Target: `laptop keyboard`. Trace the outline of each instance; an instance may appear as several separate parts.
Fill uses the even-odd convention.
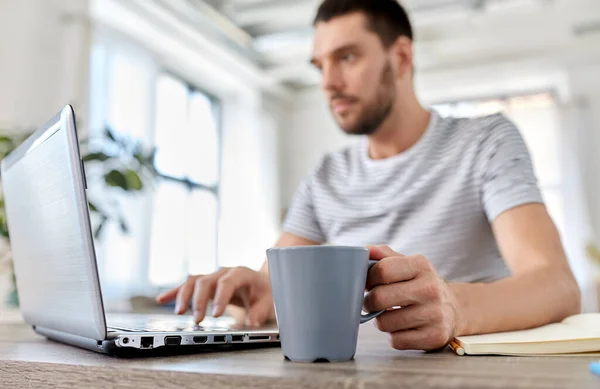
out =
[[[108,327],[108,332],[204,332],[208,331],[215,332],[220,332],[231,331],[240,328],[233,318],[207,318],[197,326],[190,316],[150,315],[108,315],[107,319]]]

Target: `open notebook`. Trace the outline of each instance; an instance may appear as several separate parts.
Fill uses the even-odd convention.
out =
[[[571,316],[559,323],[551,324],[532,329],[510,332],[458,337],[453,340],[450,345],[455,352],[460,355],[541,355],[589,353],[600,352],[600,313],[590,313]]]

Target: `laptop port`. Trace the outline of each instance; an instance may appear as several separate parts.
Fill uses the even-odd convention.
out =
[[[153,348],[154,338],[155,337],[141,337],[141,349],[148,349]]]
[[[243,342],[243,337],[245,336],[241,335],[232,335],[232,342]]]
[[[224,335],[220,335],[218,336],[214,336],[213,338],[213,342],[216,343],[225,343],[226,341],[226,336]]]
[[[202,344],[207,343],[208,339],[208,337],[206,336],[194,336],[193,338],[193,342],[197,344]]]
[[[164,342],[166,346],[179,346],[181,343],[182,337],[180,336],[168,336],[164,338]]]
[[[251,341],[266,341],[270,340],[270,336],[250,336],[249,339]]]
[[[129,343],[129,339],[130,338],[126,337],[122,339],[122,343],[124,344],[128,344]]]

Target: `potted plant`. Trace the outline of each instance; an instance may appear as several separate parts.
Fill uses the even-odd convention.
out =
[[[99,139],[81,139],[82,156],[86,169],[86,174],[90,182],[100,181],[110,190],[132,193],[142,191],[147,184],[151,184],[157,175],[154,165],[155,149],[146,150],[140,141],[118,134],[106,126]],[[14,307],[18,307],[18,296],[10,249],[10,240],[5,211],[3,192],[0,190],[0,273],[8,271],[12,282],[12,289],[6,299],[7,304]],[[94,237],[98,239],[107,223],[118,223],[123,233],[128,233],[128,224],[118,206],[115,202],[96,201],[90,192],[89,196],[89,207],[94,223]],[[14,150],[30,133],[15,135],[5,131],[0,131],[0,160]]]

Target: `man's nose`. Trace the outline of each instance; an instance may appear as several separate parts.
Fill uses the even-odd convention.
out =
[[[324,90],[329,92],[334,91],[339,91],[343,89],[344,85],[343,77],[339,68],[335,66],[327,65],[323,67],[322,74],[322,86]]]

